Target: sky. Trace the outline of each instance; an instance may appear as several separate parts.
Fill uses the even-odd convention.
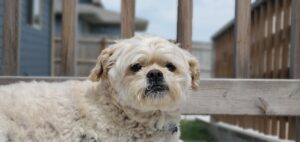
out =
[[[234,10],[235,4],[234,0],[193,0],[194,5],[193,8],[193,41],[203,41],[208,42],[211,40],[211,36],[215,33],[226,24],[233,19],[234,15]],[[177,12],[177,0],[136,0],[136,15],[137,17],[145,19],[149,21],[149,24],[146,33],[160,36],[169,39],[176,39]],[[105,8],[115,11],[120,12],[120,0],[102,0]]]

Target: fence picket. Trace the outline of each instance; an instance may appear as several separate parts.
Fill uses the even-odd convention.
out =
[[[135,0],[122,0],[121,3],[121,37],[124,38],[129,38],[133,36],[134,36],[135,26]]]

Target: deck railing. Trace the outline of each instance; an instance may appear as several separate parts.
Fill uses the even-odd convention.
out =
[[[299,78],[300,51],[299,36],[299,14],[297,14],[297,9],[299,9],[299,0],[258,0],[253,3],[251,11],[247,10],[252,15],[247,19],[251,19],[251,23],[248,23],[248,28],[244,29],[239,29],[245,32],[251,29],[247,34],[247,40],[244,40],[244,43],[238,43],[243,41],[239,40],[240,36],[234,33],[238,31],[241,24],[233,21],[218,32],[213,38],[215,51],[216,51],[215,76],[223,78],[239,78],[248,77],[253,78],[286,79]],[[265,116],[250,117],[240,116],[216,116],[214,119],[236,125],[239,125],[245,128],[251,128],[270,135],[276,135],[283,139],[295,139],[295,135],[300,133],[295,130],[300,127],[298,123],[296,127],[296,117],[288,116],[275,117]],[[245,71],[241,73],[249,73],[240,75],[240,65],[245,65]],[[237,12],[237,16],[242,13]],[[244,22],[248,20],[242,19]],[[239,55],[243,58],[241,59]]]
[[[270,73],[272,69],[281,67],[282,72],[285,76],[289,71],[289,76],[295,79],[300,77],[300,14],[296,11],[300,9],[300,0],[260,0],[263,4],[251,12],[251,0],[236,0],[236,16],[235,25],[225,30],[227,36],[215,38],[221,41],[214,44],[221,50],[216,50],[217,56],[217,64],[216,71],[227,77],[237,77],[241,78],[278,76],[279,71],[274,71]],[[290,138],[300,142],[300,80],[267,80],[215,79],[213,80],[202,80],[200,90],[188,96],[187,103],[182,106],[183,114],[197,115],[204,114],[214,115],[215,121],[223,121],[242,126],[257,127],[268,130],[265,124],[271,124],[269,120],[275,118],[277,123],[277,116],[294,116],[292,121],[289,126]],[[4,3],[4,48],[3,71],[4,75],[17,75],[19,63],[18,59],[20,18],[19,19],[20,4],[21,0],[5,0]],[[75,73],[75,64],[77,40],[77,30],[76,26],[77,20],[77,1],[71,0],[63,0],[63,26],[62,39],[63,53],[61,58],[63,75],[72,77]],[[190,50],[191,46],[192,28],[192,5],[193,0],[178,0],[177,42],[181,43],[182,48]],[[135,0],[122,0],[122,11],[121,28],[122,38],[128,38],[134,36],[134,18]],[[83,79],[81,78],[69,78],[61,77],[57,78],[49,77],[43,78],[5,77],[0,77],[0,84],[7,84],[20,81],[41,80],[48,81],[62,81],[72,79]],[[283,27],[278,26],[279,22],[275,23],[275,35],[272,28],[274,19],[273,4],[275,7],[275,17],[281,20],[283,14],[288,14],[291,10],[291,30],[289,30],[287,21],[289,16],[284,16]],[[276,65],[270,65],[273,61],[273,57],[278,56],[278,52],[285,60],[280,61],[275,60]],[[243,116],[238,119],[231,119],[228,115]],[[290,56],[286,55],[289,50]],[[249,124],[254,121],[258,123]],[[279,123],[285,126],[286,123]],[[279,61],[282,65],[278,66]]]

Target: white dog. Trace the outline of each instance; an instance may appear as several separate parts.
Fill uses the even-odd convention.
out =
[[[89,77],[90,81],[68,81],[60,83],[33,82],[29,83],[19,83],[0,87],[0,141],[3,142],[74,142],[174,142],[179,141],[179,134],[178,127],[180,119],[179,105],[184,98],[190,88],[195,89],[198,87],[199,79],[199,68],[197,60],[188,52],[180,48],[176,45],[166,40],[156,37],[151,37],[142,36],[120,41],[102,51],[97,63]]]

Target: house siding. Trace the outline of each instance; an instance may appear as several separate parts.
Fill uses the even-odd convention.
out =
[[[22,5],[21,16],[21,24],[20,54],[19,60],[20,64],[19,69],[20,67],[19,73],[20,75],[39,76],[50,76],[51,65],[50,61],[51,55],[51,0],[43,0],[42,7],[42,25],[40,29],[36,29],[29,24],[27,18],[29,14],[28,9],[28,0],[22,0],[21,7]]]
[[[2,53],[3,46],[3,21],[4,5],[3,1],[4,3],[4,0],[0,0],[0,73],[2,73],[2,68],[3,54],[2,56],[3,52]]]

